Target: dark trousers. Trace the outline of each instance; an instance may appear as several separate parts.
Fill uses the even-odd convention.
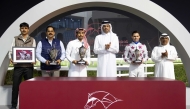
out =
[[[12,94],[12,107],[17,107],[18,100],[19,86],[22,80],[22,76],[23,76],[25,81],[26,80],[33,78],[33,69],[35,68],[31,67],[14,67],[13,77],[13,81]]]

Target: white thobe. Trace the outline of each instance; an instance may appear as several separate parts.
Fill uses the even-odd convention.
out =
[[[172,79],[175,79],[174,66],[173,61],[177,59],[175,58],[179,57],[177,56],[177,52],[174,46],[168,45],[166,46],[158,46],[154,47],[154,48],[151,55],[152,61],[156,62],[155,63],[155,77],[164,77]],[[164,51],[165,53],[167,49],[168,55],[168,57],[166,57],[162,58],[161,56]]]
[[[66,56],[70,63],[68,75],[68,77],[87,77],[87,68],[86,70],[87,66],[85,65],[73,64],[72,61],[74,60],[79,61],[81,59],[79,53],[79,49],[82,45],[82,42],[81,42],[77,39],[74,40],[69,42],[67,46],[66,52]],[[84,60],[88,62],[89,65],[90,63],[90,46],[87,47],[89,48],[87,48]]]
[[[119,50],[119,46],[118,37],[116,34],[112,33],[106,33],[108,34],[103,34],[96,36],[94,44],[94,53],[97,54],[98,54],[97,67],[97,77],[115,77],[117,76],[116,61],[116,52],[117,54]],[[109,44],[111,41],[111,45],[109,49],[107,51],[105,48],[105,44]]]
[[[137,58],[140,60],[142,60],[142,63],[146,62],[148,58],[148,54],[147,50],[146,45],[145,45],[141,43],[140,42],[136,44],[133,42],[129,44],[125,47],[124,58],[125,62],[129,63],[130,64],[129,69],[129,77],[142,77],[146,76],[144,74],[144,64],[136,65],[135,63],[135,65],[131,63],[131,62],[136,60],[135,51],[137,49],[139,50],[140,54],[141,55]]]

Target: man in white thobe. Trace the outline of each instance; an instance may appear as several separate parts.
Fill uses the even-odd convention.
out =
[[[178,56],[177,57],[177,52],[174,46],[170,45],[170,38],[168,34],[164,33],[160,36],[160,45],[155,47],[154,48],[151,55],[152,61],[156,62],[155,63],[155,77],[164,77],[172,79],[175,79],[174,66],[173,61],[175,61]]]
[[[87,42],[86,35],[85,37],[86,31],[84,28],[77,28],[75,32],[76,34],[77,39],[74,40],[69,42],[67,46],[66,52],[66,56],[70,63],[69,71],[68,73],[68,77],[87,77],[87,67],[90,63],[90,47],[88,43]],[[85,59],[84,57],[85,64],[81,64],[77,63],[81,60],[79,53],[79,49],[82,45],[86,48]]]
[[[115,77],[117,76],[116,63],[116,53],[120,52],[119,51],[119,45],[118,36],[114,33],[112,31],[112,27],[110,22],[108,21],[103,21],[101,27],[101,34],[97,36],[96,36],[94,44],[94,53],[97,54],[98,54],[97,64],[97,77]]]
[[[137,31],[133,31],[132,34],[132,38],[133,42],[132,42],[125,47],[124,58],[125,62],[129,63],[130,64],[129,69],[129,77],[145,77],[144,70],[144,64],[147,60],[148,59],[148,55],[146,45],[139,42],[140,36],[139,32]],[[137,49],[139,52],[139,56],[135,56],[137,55],[135,52]]]

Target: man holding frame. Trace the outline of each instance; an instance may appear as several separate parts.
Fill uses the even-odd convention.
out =
[[[18,63],[13,62],[12,55],[14,56],[16,55],[12,54],[12,48],[15,47],[21,47],[25,48],[30,47],[36,47],[36,43],[34,38],[29,36],[29,25],[26,23],[24,22],[20,24],[20,30],[21,34],[17,36],[14,37],[11,48],[9,52],[10,64],[12,64],[14,65],[13,78],[12,95],[12,102],[11,100],[12,105],[11,109],[16,109],[18,101],[19,86],[22,80],[22,75],[26,81],[27,80],[33,78],[33,64],[35,64],[35,62],[25,62],[27,61],[21,63],[17,62]],[[16,58],[15,56],[14,58]]]

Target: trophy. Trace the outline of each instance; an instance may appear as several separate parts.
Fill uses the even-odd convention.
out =
[[[55,48],[55,43],[52,48],[47,50],[48,54],[49,54],[52,61],[51,60],[50,65],[58,65],[58,62],[57,64],[56,59],[60,52],[58,52],[60,51]]]
[[[86,53],[86,49],[83,45],[83,41],[82,44],[82,45],[79,49],[79,54],[81,59],[78,61],[77,60],[77,64],[86,64],[85,60],[83,60],[84,57]]]
[[[142,61],[143,60],[139,60],[140,52],[136,47],[135,52],[135,59],[136,57],[135,63],[141,63]]]

